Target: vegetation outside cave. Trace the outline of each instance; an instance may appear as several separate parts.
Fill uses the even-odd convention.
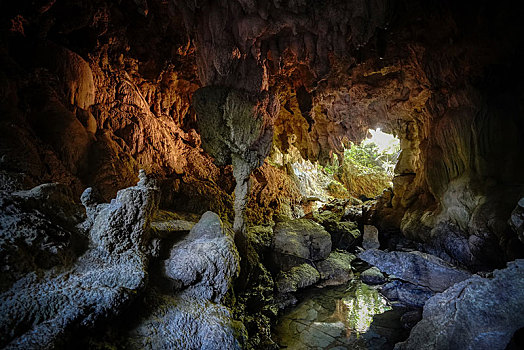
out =
[[[336,156],[331,164],[320,168],[326,173],[333,176],[335,181],[331,183],[328,189],[335,197],[343,196],[345,188],[348,195],[354,197],[362,199],[369,198],[373,198],[381,194],[383,190],[392,186],[392,181],[394,174],[394,169],[400,153],[400,143],[398,139],[392,135],[382,132],[378,127],[376,130],[370,129],[371,138],[366,139],[359,144],[352,143],[350,148],[345,148],[343,158],[341,160]]]

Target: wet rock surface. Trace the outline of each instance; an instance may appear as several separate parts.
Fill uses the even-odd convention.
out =
[[[426,302],[423,313],[423,318],[413,329],[408,340],[397,345],[394,349],[448,349],[452,348],[469,349],[505,349],[515,331],[524,326],[524,314],[518,311],[524,308],[523,294],[524,286],[524,260],[517,260],[509,263],[507,268],[494,271],[493,278],[483,278],[477,275],[456,284],[442,293],[437,294]]]
[[[402,313],[391,309],[384,298],[374,289],[357,281],[337,287],[327,287],[321,290],[310,290],[300,295],[301,301],[296,307],[284,313],[276,325],[275,334],[278,344],[289,349],[391,349],[395,343],[406,336],[400,325],[399,319]]]

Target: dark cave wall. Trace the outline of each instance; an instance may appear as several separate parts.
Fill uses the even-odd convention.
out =
[[[99,188],[107,199],[112,197],[117,189],[134,184],[139,167],[161,178],[164,206],[190,210],[210,209],[232,219],[232,192],[235,185],[230,167],[218,167],[203,150],[190,98],[201,86],[222,86],[248,92],[261,101],[271,95],[280,101],[280,112],[271,116],[274,132],[273,145],[285,154],[293,144],[303,158],[326,162],[352,141],[360,141],[373,126],[399,135],[402,151],[396,170],[393,195],[379,200],[372,220],[383,229],[400,229],[407,237],[427,242],[444,258],[479,269],[496,265],[522,254],[524,248],[506,222],[518,199],[524,195],[523,165],[524,90],[521,86],[524,32],[520,21],[524,13],[509,3],[433,1],[332,1],[328,2],[242,1],[95,1],[55,1],[1,3],[0,133],[0,175],[3,190],[26,189],[43,182],[57,181],[69,184],[77,195],[90,184]],[[258,223],[280,211],[279,195],[298,203],[297,191],[286,179],[285,172],[267,165],[253,174],[254,188],[248,215]]]

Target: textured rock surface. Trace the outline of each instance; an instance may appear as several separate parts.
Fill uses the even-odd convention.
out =
[[[334,222],[325,223],[323,224],[328,232],[330,233],[332,242],[332,247],[345,250],[348,250],[353,247],[361,236],[361,234],[357,227],[357,224],[353,222],[348,222],[332,221]]]
[[[141,324],[129,333],[128,347],[134,349],[206,349],[210,350],[217,349],[241,349],[241,343],[237,340],[245,337],[243,325],[233,320],[230,310],[224,306],[206,300],[182,297],[162,296],[156,298],[150,314],[139,323]]]
[[[175,289],[183,289],[183,294],[199,299],[205,299],[217,302],[221,302],[239,271],[239,256],[234,243],[232,231],[224,226],[217,214],[210,212],[206,212],[199,221],[191,230],[187,238],[173,247],[169,258],[165,263],[166,275],[175,281]]]
[[[152,215],[158,205],[158,190],[145,182],[142,174],[142,180],[137,186],[121,190],[111,204],[101,204],[104,208],[91,220],[95,221],[91,230],[91,249],[76,261],[72,267],[65,266],[61,268],[52,269],[43,274],[30,273],[16,282],[10,290],[0,295],[0,329],[2,345],[8,348],[48,348],[64,346],[72,332],[78,328],[93,326],[97,321],[118,314],[124,306],[130,302],[145,285],[148,258],[145,254],[149,224]],[[121,241],[120,237],[128,237]]]
[[[398,280],[394,280],[386,284],[380,288],[381,293],[391,301],[397,301],[409,306],[418,307],[423,307],[427,300],[433,296],[435,292],[425,287],[407,282],[402,281]]]
[[[261,166],[271,147],[273,131],[271,127],[272,117],[278,110],[278,105],[274,99],[266,94],[257,98],[242,91],[210,86],[198,90],[193,96],[193,105],[198,115],[197,120],[202,138],[202,146],[216,161],[220,165],[233,164],[233,175],[236,181],[234,210],[235,214],[234,231],[239,232],[244,231],[245,211],[248,200],[251,172]]]
[[[318,262],[316,266],[320,274],[321,279],[323,280],[322,285],[340,285],[346,283],[353,278],[353,273],[351,263],[356,257],[352,254],[340,251],[333,251],[326,259]]]
[[[518,237],[521,242],[524,242],[524,198],[521,198],[512,213],[509,222],[510,227],[515,231]]]
[[[363,240],[362,245],[364,249],[378,249],[380,246],[378,229],[374,226],[370,225],[364,225],[364,227]]]
[[[431,255],[419,252],[388,252],[372,249],[359,254],[359,258],[377,267],[382,271],[388,274],[393,275],[402,280],[428,288],[435,292],[442,292],[454,284],[464,280],[472,276],[469,272],[459,269],[453,266],[439,258]]]
[[[315,268],[308,264],[303,264],[291,268],[288,272],[283,272],[276,282],[278,293],[286,293],[295,292],[300,289],[310,286],[318,282],[321,277],[319,273]]]
[[[453,348],[468,349],[505,349],[515,331],[524,326],[524,315],[520,312],[524,307],[523,291],[524,287],[524,260],[517,260],[509,263],[506,269],[495,271],[493,278],[483,278],[476,275],[466,280],[456,284],[444,292],[436,295],[427,301],[424,307],[423,318],[413,329],[407,341],[396,345],[395,349],[449,349]]]
[[[376,267],[371,267],[361,273],[360,277],[363,282],[367,284],[372,284],[372,285],[385,283],[386,279],[382,272]]]
[[[272,243],[272,253],[274,262],[285,271],[295,265],[309,261],[316,261],[327,258],[331,251],[331,238],[328,232],[319,224],[307,219],[298,219],[289,221],[277,223],[274,229],[274,233]]]
[[[86,217],[81,206],[73,201],[71,191],[67,186],[56,184],[44,184],[27,191],[21,191],[10,193],[6,191],[0,191],[0,257],[3,267],[0,273],[0,290],[4,292],[10,288],[14,282],[28,273],[36,272],[39,274],[53,266],[70,265],[82,251],[87,249],[88,239],[74,228]]]
[[[234,319],[233,311],[224,304],[226,295],[233,285],[233,280],[238,276],[239,258],[234,242],[232,230],[222,222],[214,212],[206,212],[181,241],[175,243],[162,259],[155,265],[157,270],[152,272],[154,278],[144,297],[143,304],[140,308],[138,320],[131,323],[125,334],[125,343],[123,347],[135,349],[241,349],[247,339],[246,329],[242,323]],[[159,217],[175,216],[164,213]]]

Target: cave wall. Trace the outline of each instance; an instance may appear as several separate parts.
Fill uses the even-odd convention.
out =
[[[57,181],[69,184],[77,195],[87,186],[95,185],[108,200],[118,189],[133,184],[140,167],[160,178],[164,206],[187,211],[213,210],[231,220],[234,183],[231,166],[217,166],[203,148],[192,104],[192,93],[205,86],[225,87],[246,93],[259,101],[278,100],[280,107],[266,122],[273,130],[273,146],[283,153],[297,150],[302,158],[325,163],[347,146],[364,138],[369,128],[379,127],[400,137],[402,152],[396,168],[392,195],[379,200],[372,220],[383,229],[400,229],[406,237],[430,243],[430,247],[447,259],[475,268],[498,265],[521,254],[523,247],[507,224],[510,212],[524,192],[523,167],[524,90],[521,85],[523,50],[522,11],[508,2],[469,2],[400,0],[308,1],[107,1],[21,1],[1,4],[0,85],[0,175],[2,190],[26,189],[43,182]],[[279,197],[288,199],[284,206],[301,201],[284,170],[266,164],[251,176],[253,190],[247,214],[256,223],[282,211]]]

